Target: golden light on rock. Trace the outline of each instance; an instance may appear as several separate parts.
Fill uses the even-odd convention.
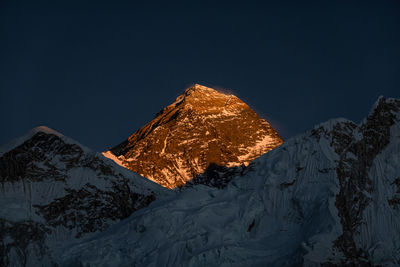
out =
[[[283,143],[281,138],[268,122],[261,118],[246,104],[234,95],[222,93],[210,88],[201,85],[195,84],[178,97],[176,101],[159,112],[153,120],[145,125],[123,142],[103,154],[125,167],[163,186],[171,189],[182,185],[205,171],[208,166],[212,163],[222,166],[230,167],[246,164],[263,154],[275,148]]]

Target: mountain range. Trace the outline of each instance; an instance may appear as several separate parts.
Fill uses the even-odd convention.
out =
[[[46,127],[38,127],[3,148],[0,153],[0,233],[1,237],[0,252],[3,266],[299,266],[399,266],[400,260],[400,100],[379,98],[366,118],[358,124],[341,118],[322,123],[301,134],[283,142],[275,130],[237,97],[195,84],[186,90],[175,102],[162,110],[152,121],[141,128],[122,143],[102,153],[94,152],[68,137]]]

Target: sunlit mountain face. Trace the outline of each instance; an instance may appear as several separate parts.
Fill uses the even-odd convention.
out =
[[[249,162],[275,148],[283,143],[281,138],[268,122],[261,118],[249,106],[234,95],[219,92],[211,88],[195,84],[178,97],[175,102],[161,110],[152,121],[145,125],[123,142],[102,154],[123,166],[165,187],[172,189],[185,184],[205,171],[211,165],[224,167],[247,166]]]
[[[0,266],[280,266],[400,266],[400,99],[380,97],[365,118],[358,124],[343,118],[333,119],[315,126],[254,160],[246,167],[250,159],[283,142],[276,132],[239,99],[197,85],[190,88],[171,105],[158,114],[155,119],[122,144],[106,153],[112,160],[47,127],[37,127],[24,136],[0,148],[0,256]],[[118,165],[114,161],[129,166],[135,147],[140,145],[141,149],[135,159],[142,160],[142,165],[164,174],[161,166],[180,177],[173,181],[185,185],[176,190],[169,190]],[[175,186],[170,179],[162,180],[166,188]],[[189,182],[185,183],[189,175],[196,175]]]
[[[284,144],[254,160],[244,174],[238,173],[225,187],[220,188],[221,177],[214,180],[215,187],[196,185],[186,188],[167,200],[158,199],[115,226],[114,230],[100,233],[89,240],[84,240],[57,250],[53,257],[59,266],[267,266],[279,267],[285,266],[400,266],[400,100],[380,97],[369,113],[359,124],[343,118],[333,119],[315,126],[307,131],[287,140]],[[214,166],[208,172],[223,170]]]

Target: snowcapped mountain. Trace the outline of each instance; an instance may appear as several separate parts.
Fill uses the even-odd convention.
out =
[[[102,154],[123,166],[167,188],[174,188],[183,185],[202,173],[212,164],[223,167],[230,167],[246,165],[252,160],[282,144],[282,140],[276,131],[266,121],[262,119],[247,105],[234,95],[222,93],[210,88],[196,84],[188,89],[171,104],[158,113],[155,118],[132,135],[125,141]]]
[[[46,127],[38,127],[0,150],[0,244],[1,266],[244,266],[400,266],[400,100],[381,97],[376,103],[367,117],[360,124],[344,119],[336,119],[323,123],[304,133],[288,140],[282,145],[246,165],[224,166],[211,162],[201,174],[197,175],[180,190],[170,191],[116,164],[111,160]]]
[[[279,147],[256,159],[242,172],[238,171],[236,176],[223,189],[202,185],[194,185],[183,190],[168,200],[156,200],[148,207],[136,212],[127,219],[92,237],[63,247],[54,254],[61,266],[299,266],[398,266],[400,262],[400,100],[380,98],[367,118],[358,125],[346,119],[331,120],[289,140]],[[212,173],[218,173],[218,168],[212,168]]]
[[[171,194],[160,186],[119,166],[99,153],[95,153],[69,138],[49,128],[42,126],[34,129],[24,136],[18,139],[1,149],[0,158],[0,251],[1,259],[0,266],[32,266],[51,265],[56,261],[51,256],[50,251],[58,244],[91,235],[96,232],[102,231],[111,225],[129,216],[137,210],[146,206],[161,196]]]

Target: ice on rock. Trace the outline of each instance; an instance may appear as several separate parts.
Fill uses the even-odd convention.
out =
[[[378,114],[398,114],[400,107],[398,100],[393,107],[393,101],[380,100],[373,113],[360,126],[342,118],[318,125],[314,129],[291,139],[278,148],[255,160],[250,165],[251,170],[237,177],[222,190],[199,185],[190,188],[165,202],[156,202],[148,209],[134,214],[126,220],[122,226],[116,225],[110,230],[57,254],[63,265],[77,263],[89,266],[104,264],[126,266],[133,264],[137,266],[271,266],[318,266],[325,263],[340,265],[350,264],[357,265],[370,264],[374,265],[395,266],[399,264],[400,226],[399,206],[388,204],[399,189],[394,181],[400,177],[399,155],[400,151],[399,130],[400,122],[397,120],[379,127],[381,132],[390,132],[390,141],[383,148],[373,137],[377,123],[387,120]],[[353,162],[372,162],[364,168],[372,185],[355,193],[369,198],[367,206],[349,193],[344,194],[345,183],[363,183],[363,177],[355,175],[344,180],[340,177],[342,170],[352,176]],[[349,204],[360,212],[362,224],[355,222],[351,229],[344,224],[352,221],[344,216],[341,196],[353,202]],[[381,151],[372,159],[365,159],[358,149],[363,143]],[[345,230],[348,245],[339,247]],[[350,247],[353,241],[356,247]]]
[[[54,261],[51,257],[51,251],[65,243],[103,230],[141,208],[146,206],[156,199],[171,194],[160,186],[128,170],[117,165],[112,161],[82,146],[77,142],[47,127],[42,126],[34,129],[24,136],[7,145],[0,156],[0,233],[2,237],[0,242],[1,266],[49,266],[54,265]]]
[[[46,252],[41,258],[35,254],[40,246],[26,250],[30,265],[59,266],[317,266],[325,265],[347,266],[398,266],[400,259],[400,161],[400,100],[381,98],[366,119],[359,124],[343,119],[332,120],[321,124],[306,132],[288,140],[284,144],[251,162],[245,171],[237,173],[225,186],[219,189],[201,184],[189,187],[179,192],[165,193],[161,191],[150,205],[136,211],[129,216],[106,229],[74,239],[66,239],[72,233],[62,227],[54,228],[47,242]],[[44,188],[45,192],[53,192],[42,185],[15,183],[4,191],[16,199],[21,198],[27,210],[35,206],[28,204],[38,199],[28,197],[22,192],[33,192],[26,189]],[[16,266],[20,261],[17,250],[11,248],[7,255]],[[157,190],[152,185],[138,179],[142,189]],[[46,235],[39,225],[31,224],[40,237]],[[76,176],[80,173],[91,173],[77,168],[70,175]],[[177,167],[183,168],[186,163],[179,158]],[[124,169],[115,164],[115,170],[122,174]],[[105,190],[101,182],[92,182],[97,186]],[[8,243],[16,238],[11,235],[6,239]],[[169,168],[164,168],[165,175],[170,175]],[[33,218],[40,215],[31,211]],[[116,178],[107,176],[105,181]],[[81,184],[73,179],[73,184]]]

